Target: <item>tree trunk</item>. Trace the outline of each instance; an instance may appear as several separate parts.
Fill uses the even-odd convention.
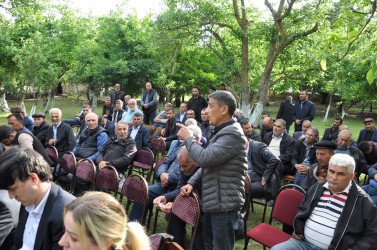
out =
[[[92,101],[92,105],[91,106],[94,113],[96,111],[98,98],[96,94],[94,94]]]
[[[52,98],[51,108],[49,109],[53,109],[54,107],[56,98],[54,94],[54,96]]]
[[[10,109],[7,103],[6,96],[4,92],[1,98],[1,106],[2,112],[9,112]]]
[[[30,116],[33,116],[31,115],[35,114],[37,106],[34,104],[33,105],[30,112]]]
[[[328,116],[332,103],[332,101],[333,95],[330,95],[329,103],[325,116],[323,121],[326,122],[328,118]]]
[[[342,103],[342,113],[341,117],[343,120],[346,112],[345,105],[346,107],[344,100]]]
[[[51,93],[48,94],[48,99],[44,110],[44,114],[46,114],[48,109],[49,103],[50,105],[51,97]]]

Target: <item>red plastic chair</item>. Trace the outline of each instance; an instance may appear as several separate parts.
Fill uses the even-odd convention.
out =
[[[271,216],[269,222],[269,224],[263,223],[260,224],[248,232],[246,236],[244,249],[246,250],[248,245],[249,239],[255,240],[264,246],[270,248],[291,238],[292,236],[276,228],[271,226],[272,218],[280,222],[289,226],[293,226],[293,222],[295,217],[297,213],[298,208],[304,198],[305,192],[300,186],[293,184],[289,184],[284,186],[280,189],[271,212]],[[296,188],[294,189],[287,189],[289,188]]]
[[[148,204],[149,194],[149,189],[148,184],[144,177],[140,175],[139,175],[134,174],[127,177],[122,187],[120,198],[120,202],[122,202],[123,197],[127,197],[126,210],[126,211],[128,215],[128,210],[131,203],[133,201],[143,204],[143,211],[141,215],[140,221],[143,223],[144,214],[146,210]]]
[[[68,152],[63,155],[60,163],[60,167],[58,172],[57,181],[59,181],[61,176],[61,169],[63,169],[67,172],[71,174],[72,174],[72,179],[71,184],[68,190],[71,193],[73,193],[74,189],[76,174],[77,164],[75,155],[71,152]]]
[[[77,181],[77,178],[80,178],[91,183],[91,186],[89,190],[87,191],[93,190],[94,184],[95,186],[96,169],[95,165],[92,160],[88,159],[82,159],[78,161],[77,166],[76,173],[76,177],[74,183],[74,188]]]
[[[140,148],[136,153],[130,168],[129,167],[128,176],[132,175],[132,171],[134,171],[139,174],[145,177],[148,183],[149,183],[153,170],[154,158],[154,156],[152,152],[149,148]]]
[[[97,190],[106,189],[109,191],[113,191],[114,192],[114,196],[116,199],[118,192],[119,176],[117,170],[112,166],[106,166],[100,170],[96,180],[95,187],[96,185]]]

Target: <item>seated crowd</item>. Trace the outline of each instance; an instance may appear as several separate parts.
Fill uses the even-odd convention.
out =
[[[81,111],[72,119],[62,119],[62,110],[54,108],[49,111],[51,125],[45,119],[45,113],[35,113],[32,120],[21,106],[12,107],[12,113],[7,117],[9,126],[0,126],[1,153],[0,158],[0,189],[8,190],[10,198],[16,198],[17,202],[8,198],[8,194],[1,192],[0,203],[13,208],[6,213],[7,220],[4,234],[0,233],[0,250],[13,246],[17,249],[91,249],[92,245],[103,249],[150,249],[150,244],[142,226],[147,222],[142,203],[134,202],[127,222],[126,212],[117,200],[104,192],[91,192],[91,183],[77,177],[75,188],[72,192],[77,198],[65,191],[53,182],[58,177],[52,175],[50,167],[59,168],[64,155],[71,152],[77,160],[88,159],[95,163],[96,175],[107,166],[114,166],[122,180],[126,177],[138,150],[150,150],[155,153],[151,139],[164,141],[166,160],[154,174],[153,182],[149,183],[149,195],[146,211],[151,214],[153,207],[167,214],[171,213],[173,200],[180,194],[185,195],[194,190],[201,200],[200,205],[206,213],[201,212],[193,249],[231,249],[238,231],[243,231],[243,223],[224,227],[231,227],[232,243],[222,247],[217,246],[219,239],[208,238],[206,233],[208,204],[204,205],[207,189],[211,189],[204,176],[208,169],[200,166],[212,165],[205,160],[205,153],[193,156],[190,151],[211,152],[212,142],[218,139],[213,117],[209,115],[207,105],[214,105],[200,95],[198,87],[193,87],[189,103],[181,103],[176,114],[171,103],[165,103],[163,110],[156,117],[157,103],[157,93],[148,82],[142,96],[140,110],[136,99],[121,91],[119,83],[105,102],[101,116],[94,113],[88,100],[84,100]],[[294,225],[294,231],[290,240],[274,247],[274,249],[325,249],[333,247],[341,249],[370,248],[377,243],[377,221],[376,216],[377,192],[377,132],[373,118],[367,118],[363,121],[365,129],[361,130],[358,139],[354,141],[348,126],[343,124],[343,119],[339,117],[334,118],[332,127],[325,129],[320,141],[320,131],[312,126],[314,106],[307,104],[307,91],[300,91],[301,109],[296,111],[296,107],[289,105],[293,98],[287,98],[287,102],[279,108],[288,108],[292,115],[288,116],[279,110],[276,121],[264,112],[260,124],[253,124],[237,109],[230,118],[241,131],[243,140],[235,143],[232,150],[243,155],[240,159],[251,182],[251,199],[263,199],[271,205],[274,201],[283,181],[292,181],[308,192],[298,210]],[[171,214],[171,219],[168,233],[174,236],[174,241],[185,247],[186,224],[179,218]],[[58,182],[63,186],[72,181],[72,175],[62,168],[54,173],[60,173]],[[48,147],[55,147],[58,154],[58,163],[56,167],[44,149]],[[235,220],[242,220],[241,208],[236,204]],[[182,136],[180,129],[187,126],[187,136]],[[287,133],[294,122],[293,137]],[[335,209],[327,208],[324,203],[335,204]],[[330,210],[331,217],[322,216]],[[212,85],[209,92],[217,92]],[[301,114],[307,108],[307,117]],[[77,135],[72,131],[77,126]],[[212,228],[218,225],[212,221]],[[355,216],[362,216],[357,221]]]

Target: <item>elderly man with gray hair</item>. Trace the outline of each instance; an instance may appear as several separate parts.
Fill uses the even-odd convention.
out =
[[[299,207],[294,222],[294,231],[291,238],[287,241],[273,247],[271,250],[288,249],[373,249],[377,244],[377,209],[370,197],[353,181],[355,168],[355,161],[351,156],[342,154],[335,154],[330,161],[327,176],[327,180],[320,182],[311,187],[307,192],[304,199]]]
[[[356,163],[355,176],[355,180],[358,184],[358,180],[362,172],[363,173],[367,175],[368,175],[368,169],[369,167],[363,154],[359,149],[350,145],[351,143],[352,134],[351,131],[347,130],[343,130],[339,132],[337,140],[337,148],[335,149],[335,153],[338,154],[340,153],[349,155],[354,158],[354,159]]]
[[[144,114],[138,108],[136,99],[130,99],[128,102],[128,111],[124,113],[123,113],[122,117],[122,121],[127,123],[129,125],[127,126],[132,126],[133,122],[132,120],[135,113],[139,113]]]

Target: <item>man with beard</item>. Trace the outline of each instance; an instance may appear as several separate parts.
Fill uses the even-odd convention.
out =
[[[339,132],[339,128],[343,121],[344,120],[340,117],[335,117],[333,121],[333,126],[331,128],[327,128],[325,131],[323,136],[321,140],[326,140],[331,141],[337,138]]]
[[[302,90],[300,93],[299,98],[299,102],[296,103],[294,107],[293,116],[293,120],[295,123],[295,131],[301,131],[302,129],[302,122],[306,120],[312,121],[314,119],[315,113],[315,108],[313,103],[308,100],[308,96],[309,96],[306,90]]]
[[[377,131],[375,127],[375,123],[373,119],[374,118],[367,118],[363,121],[365,129],[361,130],[357,141],[357,145],[358,145],[363,141],[372,141],[377,142]]]
[[[135,113],[139,113],[143,114],[138,108],[136,99],[130,99],[128,103],[128,111],[124,113],[123,113],[122,117],[122,121],[127,123],[130,127],[131,126],[133,122],[132,123],[133,116]]]
[[[192,109],[195,113],[195,117],[198,122],[201,123],[201,110],[204,110],[202,109],[207,108],[207,104],[208,105],[206,100],[203,96],[199,95],[199,88],[195,86],[195,87],[192,88],[192,97],[190,98],[187,106],[188,110]]]
[[[111,97],[111,104],[114,106],[117,100],[122,100],[122,102],[125,96],[125,93],[119,89],[121,89],[121,88],[119,83],[116,83],[115,86],[115,90],[111,92],[110,99]]]
[[[105,105],[103,107],[102,117],[106,118],[111,121],[112,121],[112,117],[115,105],[114,106],[111,102],[111,98],[110,97],[106,97],[105,100]]]

